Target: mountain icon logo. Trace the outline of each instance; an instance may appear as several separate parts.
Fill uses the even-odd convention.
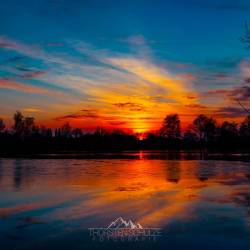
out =
[[[94,240],[99,240],[100,242],[107,241],[120,241],[118,240],[125,241],[146,241],[144,240],[156,241],[158,237],[160,237],[162,233],[161,228],[142,227],[141,223],[136,222],[136,223],[131,220],[126,221],[126,220],[121,217],[119,217],[110,223],[107,227],[103,227],[89,228],[90,235],[93,241]]]
[[[106,228],[109,229],[120,229],[124,228],[129,229],[143,229],[143,228],[140,223],[135,223],[130,220],[128,221],[125,220],[121,217],[118,218],[110,223],[110,225]]]

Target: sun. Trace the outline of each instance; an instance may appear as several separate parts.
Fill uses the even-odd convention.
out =
[[[136,135],[137,139],[141,141],[145,139],[146,137],[146,133],[136,133]]]
[[[135,118],[132,122],[131,126],[133,130],[134,133],[145,133],[151,129],[151,125],[143,120],[141,119],[137,119]]]

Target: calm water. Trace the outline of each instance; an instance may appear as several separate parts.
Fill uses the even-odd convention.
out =
[[[250,249],[250,163],[237,161],[209,160],[210,161],[190,160],[145,159],[141,151],[139,159],[68,159],[64,160],[54,159],[29,160],[25,159],[0,159],[0,250],[19,249],[27,250],[52,249],[168,249]],[[162,227],[163,235],[155,242],[96,242],[91,240],[88,231],[88,227],[106,227],[115,219],[121,216],[125,219],[138,222],[145,227]]]

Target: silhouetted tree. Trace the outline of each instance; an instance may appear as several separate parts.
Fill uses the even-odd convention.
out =
[[[181,134],[180,121],[178,114],[171,114],[166,116],[163,122],[163,125],[160,131],[160,134],[165,137],[174,139],[179,138]]]
[[[189,125],[184,133],[184,138],[183,136],[184,141],[190,144],[193,143],[197,142],[198,140],[197,136],[195,132],[195,127],[191,125]]]
[[[24,118],[21,112],[20,111],[16,111],[16,114],[15,112],[13,119],[14,117],[14,129],[16,133],[16,134],[21,135],[23,133],[24,129],[24,120],[23,120]]]
[[[34,117],[25,117],[23,121],[24,127],[24,131],[25,135],[29,135],[36,132],[35,121]]]
[[[37,152],[49,152],[73,150],[120,150],[143,149],[184,149],[205,147],[209,149],[213,148],[222,149],[228,148],[237,149],[250,149],[250,116],[246,117],[240,125],[240,129],[238,129],[237,123],[225,121],[218,127],[214,119],[203,114],[199,115],[186,130],[183,137],[181,138],[180,120],[177,114],[170,114],[165,117],[160,133],[150,133],[144,138],[139,138],[134,134],[130,134],[122,130],[105,131],[102,127],[97,127],[96,131],[92,133],[83,133],[81,129],[77,128],[72,130],[68,122],[60,128],[56,128],[53,137],[52,129],[41,126],[38,128],[35,124],[35,119],[32,117],[24,117],[19,110],[14,115],[14,133],[6,129],[4,133],[1,133],[5,128],[4,122],[0,118],[0,130],[1,135],[0,154],[6,152],[19,154],[22,152],[28,153]]]
[[[228,139],[228,138],[233,139],[238,136],[238,130],[237,125],[238,127],[237,123],[233,122],[224,121],[221,126],[220,129],[220,134],[223,138]]]
[[[106,133],[104,129],[100,127],[97,127],[94,134],[97,136],[101,137],[105,135]]]
[[[52,129],[50,128],[46,130],[46,137],[52,137],[53,133],[52,134]]]
[[[51,129],[48,129],[44,126],[40,126],[39,130],[39,134],[43,137],[47,137],[52,136],[52,132]],[[50,132],[50,136],[49,134]]]
[[[72,134],[74,138],[80,138],[82,135],[82,130],[80,128],[76,128],[72,130]]]
[[[16,134],[20,136],[35,134],[37,133],[38,135],[39,131],[38,129],[35,125],[35,121],[34,117],[24,117],[20,111],[16,111],[13,118],[14,118],[14,129]]]
[[[59,128],[55,130],[55,137],[61,137],[62,136],[61,131],[61,129]]]
[[[2,118],[0,118],[0,134],[5,128],[5,124]]]
[[[216,121],[212,118],[210,116],[210,118],[202,114],[201,113],[193,122],[193,123],[197,130],[199,137],[200,141],[203,140],[206,142],[207,142],[213,138],[215,134],[216,126]]]
[[[64,137],[71,137],[71,127],[69,123],[68,122],[64,124],[61,128],[61,135]]]
[[[31,128],[35,125],[34,118],[34,117],[25,117],[24,121],[24,125],[26,129],[33,129]]]
[[[248,116],[247,116],[241,124],[240,127],[240,136],[245,137],[250,137],[250,115]]]
[[[113,131],[112,129],[112,134],[119,135],[126,135],[126,133],[120,129],[114,129]]]

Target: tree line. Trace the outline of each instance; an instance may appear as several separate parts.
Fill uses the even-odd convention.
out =
[[[168,114],[164,119],[161,127],[156,133],[148,133],[143,140],[139,140],[135,134],[130,134],[120,130],[108,131],[99,127],[92,133],[88,133],[79,128],[72,128],[68,122],[63,125],[59,128],[53,129],[42,126],[37,126],[34,117],[26,117],[18,110],[13,117],[14,124],[10,129],[6,128],[4,121],[0,118],[0,154],[30,152],[48,152],[66,150],[115,150],[150,149],[193,149],[197,148],[222,149],[250,149],[250,116],[246,116],[241,123],[225,121],[219,124],[214,118],[202,114],[198,115],[188,127],[183,132],[181,129],[181,122],[178,114]]]

